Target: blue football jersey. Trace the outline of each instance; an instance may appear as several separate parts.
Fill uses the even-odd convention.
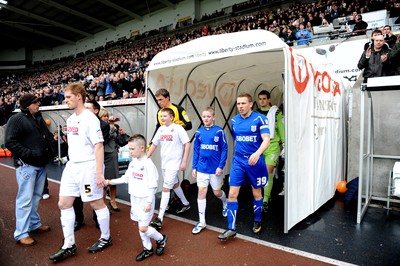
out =
[[[215,174],[217,168],[223,169],[225,165],[227,158],[228,146],[226,141],[226,137],[224,131],[221,127],[215,125],[210,128],[202,127],[196,131],[193,147],[194,147],[193,159],[192,164],[192,169],[195,169],[199,172],[209,174]]]
[[[239,114],[235,116],[231,119],[233,135],[235,142],[235,156],[239,158],[244,158],[248,159],[250,155],[257,151],[263,141],[261,135],[264,134],[270,134],[268,122],[267,118],[264,115],[257,112],[252,112],[248,118],[244,118]]]

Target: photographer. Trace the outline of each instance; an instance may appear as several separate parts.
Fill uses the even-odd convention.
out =
[[[358,63],[358,67],[360,70],[364,69],[363,75],[364,79],[363,83],[366,83],[368,78],[373,77],[387,76],[389,73],[389,62],[388,58],[390,51],[390,49],[385,43],[383,35],[378,35],[374,37],[374,40],[366,50],[362,54],[360,59]]]

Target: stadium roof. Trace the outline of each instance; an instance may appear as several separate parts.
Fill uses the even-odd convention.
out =
[[[173,9],[181,0],[83,0],[0,0],[0,34],[2,37],[0,44],[0,49],[20,48],[24,47],[30,49],[48,49],[70,43],[74,43],[81,39],[92,36],[97,33],[109,29],[114,29],[119,25],[132,20],[142,20],[144,16],[168,7]]]

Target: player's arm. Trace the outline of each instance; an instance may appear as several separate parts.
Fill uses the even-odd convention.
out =
[[[200,147],[200,141],[199,136],[200,138],[200,132],[198,131],[196,131],[196,133],[193,146],[193,151],[192,168],[192,176],[193,178],[197,178],[197,168],[199,159]]]
[[[261,134],[261,137],[263,141],[259,148],[258,147],[257,151],[252,154],[249,159],[249,165],[255,165],[258,161],[261,155],[268,147],[270,143],[270,135],[266,133],[265,134]]]
[[[216,175],[218,176],[222,174],[223,174],[223,169],[225,166],[227,158],[228,152],[228,145],[226,141],[226,137],[224,131],[222,130],[221,129],[220,136],[219,140],[220,144],[221,157],[220,162],[218,167],[216,170]]]
[[[150,158],[155,150],[156,150],[157,146],[153,143],[152,143],[147,153],[147,157]]]
[[[184,171],[186,168],[188,157],[190,149],[190,141],[184,144],[184,152],[180,168],[181,171]]]
[[[110,179],[105,181],[107,181],[107,185],[109,186],[113,185],[128,184],[129,181],[128,176],[132,176],[131,172],[133,172],[130,170],[131,168],[129,165],[128,168],[124,174],[119,178],[115,179]]]
[[[157,146],[159,143],[160,136],[159,135],[159,131],[158,129],[155,133],[154,138],[153,136],[152,141],[150,147],[148,149],[147,154],[146,154],[148,158],[150,158],[157,147]]]
[[[103,165],[104,167],[104,147],[103,142],[99,142],[94,145],[94,149],[96,165],[96,182],[97,186],[102,187],[104,187],[106,184],[104,176]]]
[[[179,120],[184,124],[181,124],[184,128],[187,131],[192,129],[192,123],[189,118],[186,111],[183,107],[179,106],[176,107],[178,107],[179,115]]]

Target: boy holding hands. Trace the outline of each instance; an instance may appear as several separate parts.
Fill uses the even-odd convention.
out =
[[[158,174],[157,169],[153,162],[146,155],[146,142],[144,136],[137,134],[129,138],[128,145],[131,155],[133,159],[130,163],[124,175],[120,178],[111,180],[107,180],[107,185],[115,185],[127,183],[131,202],[131,219],[138,222],[139,232],[143,243],[144,249],[136,258],[137,261],[141,261],[154,254],[154,252],[152,247],[151,238],[155,239],[157,244],[156,253],[159,256],[163,254],[168,237],[159,233],[158,231],[149,225],[154,213],[155,201],[155,195],[158,184]]]
[[[183,205],[180,209],[177,210],[177,213],[181,213],[190,209],[190,205],[185,196],[179,184],[178,171],[185,171],[190,148],[190,140],[187,133],[182,126],[173,123],[174,117],[174,113],[172,109],[168,108],[161,109],[160,117],[162,125],[157,131],[153,139],[147,155],[149,159],[159,144],[161,147],[160,156],[161,154],[161,162],[162,174],[164,179],[163,188],[158,217],[150,224],[158,230],[162,228],[163,217],[170,198],[170,190],[173,189],[175,193],[180,199]]]

